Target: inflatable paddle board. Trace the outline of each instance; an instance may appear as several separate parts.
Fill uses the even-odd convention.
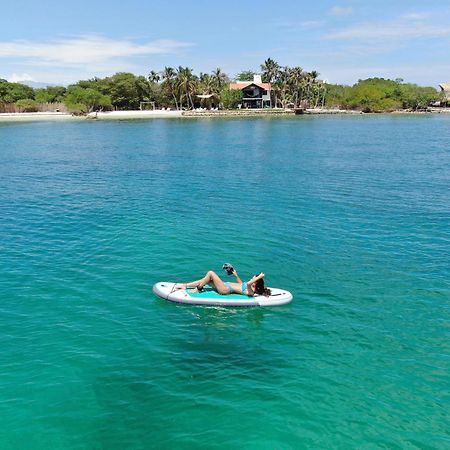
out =
[[[275,288],[270,288],[271,292],[271,296],[256,295],[252,297],[239,294],[234,294],[222,295],[213,290],[210,286],[205,285],[202,292],[194,292],[195,288],[181,289],[175,289],[176,283],[168,282],[158,282],[153,287],[153,293],[159,297],[173,302],[196,305],[232,306],[235,307],[269,306],[275,306],[287,304],[291,302],[293,298],[292,294],[287,291]]]

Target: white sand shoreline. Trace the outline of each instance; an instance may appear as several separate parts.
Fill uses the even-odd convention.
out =
[[[278,116],[294,114],[294,110],[233,110],[205,111],[155,110],[143,111],[138,110],[130,111],[114,111],[90,113],[82,116],[76,116],[69,113],[57,112],[10,113],[0,113],[0,123],[5,122],[48,121],[67,121],[71,120],[75,121],[86,120],[133,120],[159,118],[179,118],[184,117],[188,118],[203,117],[230,117],[263,116]],[[304,114],[310,115],[327,115],[331,114],[342,115],[364,114],[359,111],[319,108],[315,109],[305,109]],[[431,108],[427,111],[420,112],[401,110],[385,114],[429,114],[450,113],[450,108]]]
[[[49,120],[53,121],[66,120],[79,120],[85,118],[81,116],[75,116],[71,114],[67,113],[57,112],[33,112],[31,113],[0,113],[0,122],[7,121],[36,121]]]
[[[183,111],[173,110],[132,110],[130,111],[119,111],[97,112],[89,113],[86,117],[87,119],[104,120],[119,120],[136,119],[159,118],[171,118],[182,117]]]

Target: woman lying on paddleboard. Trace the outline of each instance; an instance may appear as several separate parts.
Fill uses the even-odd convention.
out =
[[[233,294],[233,293],[246,295],[249,296],[254,296],[255,294],[269,296],[271,293],[270,289],[266,288],[264,284],[264,278],[265,274],[263,273],[256,275],[246,282],[242,282],[242,281],[234,268],[232,273],[236,278],[236,282],[225,282],[213,271],[208,271],[204,277],[198,280],[188,283],[175,284],[175,289],[179,289],[196,288],[198,292],[201,292],[206,284],[210,285],[214,290],[223,295]]]

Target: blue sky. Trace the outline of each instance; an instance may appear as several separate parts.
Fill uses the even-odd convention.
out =
[[[331,82],[352,84],[359,79],[374,76],[400,78],[423,85],[433,85],[450,80],[450,1],[385,0],[309,1],[298,0],[213,2],[201,0],[195,1],[94,0],[58,1],[15,0],[1,4],[0,51],[0,77],[13,81],[31,80],[41,82],[68,84],[77,80],[110,75],[118,71],[126,71],[146,75],[151,70],[161,70],[165,66],[189,66],[196,72],[210,72],[218,66],[231,76],[244,69],[258,70],[260,65],[268,56],[284,65],[297,65],[307,70],[317,70],[322,78]]]

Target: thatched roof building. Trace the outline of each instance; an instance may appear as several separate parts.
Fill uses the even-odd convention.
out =
[[[439,86],[445,97],[446,102],[447,101],[450,101],[450,80],[449,82],[440,84]]]

